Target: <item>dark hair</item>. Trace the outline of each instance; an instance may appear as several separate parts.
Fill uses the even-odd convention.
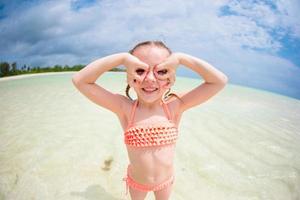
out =
[[[166,49],[169,53],[170,54],[172,54],[172,51],[161,41],[143,41],[145,42],[141,42],[134,46],[129,52],[131,54],[133,54],[135,50],[139,47],[144,46],[153,46],[162,48]],[[165,93],[163,98],[164,100],[168,100],[170,97],[174,96],[180,100],[183,101],[174,93],[170,93],[170,89],[171,91],[170,87],[169,90]],[[129,99],[133,100],[132,99],[129,94],[130,87],[129,83],[126,88],[126,95]]]

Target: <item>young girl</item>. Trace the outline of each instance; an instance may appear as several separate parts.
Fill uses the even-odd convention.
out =
[[[115,113],[118,117],[124,131],[124,140],[128,153],[130,163],[127,168],[127,174],[124,180],[129,191],[132,200],[143,200],[149,191],[154,191],[156,200],[168,200],[171,192],[174,181],[174,170],[173,163],[176,140],[178,136],[178,127],[182,113],[187,110],[204,102],[216,94],[223,89],[227,82],[228,77],[208,63],[200,59],[184,53],[172,53],[170,49],[163,43],[159,41],[147,41],[138,44],[128,53],[118,53],[101,58],[92,62],[73,76],[73,83],[80,92],[95,103]],[[126,96],[112,93],[99,86],[95,82],[103,73],[120,65],[124,65],[127,70],[127,83]],[[183,65],[191,69],[204,78],[205,82],[188,92],[181,94],[169,94],[171,88],[175,81],[176,70],[179,64]],[[128,92],[130,88],[133,88],[137,95],[137,99],[132,100]]]

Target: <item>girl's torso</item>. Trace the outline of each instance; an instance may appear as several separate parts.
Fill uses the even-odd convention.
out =
[[[164,145],[156,146],[138,147],[126,144],[128,155],[130,161],[131,167],[130,176],[142,184],[156,184],[165,180],[170,177],[173,173],[173,165],[175,149],[176,143]],[[125,116],[123,118],[119,117],[121,123],[125,134],[130,127],[147,127],[150,125],[158,125],[165,126],[163,125],[173,126],[174,129],[178,127],[181,115],[176,114],[176,104],[171,102],[167,103],[162,102],[161,109],[150,115],[152,116],[145,116],[145,114],[141,112],[140,108],[138,106],[138,102],[134,101],[129,101],[131,102],[126,103],[124,107]],[[134,108],[134,103],[137,103],[136,107]],[[165,109],[169,112],[167,114]],[[133,109],[134,111],[132,116]]]

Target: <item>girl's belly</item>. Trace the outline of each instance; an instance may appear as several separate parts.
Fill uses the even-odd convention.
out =
[[[128,154],[131,166],[130,168],[129,175],[136,181],[141,184],[154,185],[162,182],[166,180],[173,175],[174,170],[173,169],[173,165],[175,149],[175,145],[173,143],[172,145],[168,145],[157,147],[143,147],[143,148],[127,146]]]

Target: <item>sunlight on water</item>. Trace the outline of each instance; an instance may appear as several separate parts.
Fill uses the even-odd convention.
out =
[[[71,81],[72,73],[54,73],[9,80],[1,79],[0,84],[0,115],[1,119],[0,134],[0,199],[19,200],[38,199],[49,200],[84,199],[119,200],[125,197],[125,184],[122,180],[125,174],[128,161],[126,149],[123,143],[122,129],[116,116],[112,113],[91,102],[77,91]],[[175,182],[171,200],[296,200],[300,199],[300,101],[295,99],[256,89],[229,84],[220,93],[210,100],[184,113],[179,128],[179,138],[176,149],[175,168]],[[96,82],[111,91],[125,94],[126,82],[124,73],[107,72]],[[178,77],[173,91],[186,91],[195,87],[202,81]],[[149,193],[146,200],[154,200],[154,195]],[[109,160],[110,166],[106,166]]]

